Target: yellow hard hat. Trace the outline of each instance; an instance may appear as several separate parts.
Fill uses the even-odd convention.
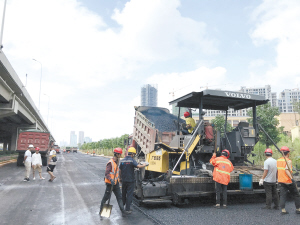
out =
[[[128,153],[132,153],[136,154],[136,149],[134,147],[130,147],[128,150]]]

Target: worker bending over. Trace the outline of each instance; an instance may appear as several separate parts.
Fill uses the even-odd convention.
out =
[[[138,163],[132,158],[134,158],[136,153],[136,149],[134,147],[130,147],[128,150],[128,156],[125,157],[120,163],[121,176],[122,184],[122,199],[124,206],[126,203],[126,207],[125,209],[127,214],[129,214],[133,211],[130,210],[130,206],[132,202],[134,189],[134,183],[135,179],[134,174],[134,168],[142,168],[150,164],[146,162],[142,165],[138,165]]]
[[[216,183],[216,203],[215,208],[220,208],[220,195],[222,191],[223,199],[223,208],[227,208],[227,186],[230,180],[230,174],[233,170],[234,169],[233,165],[230,160],[228,160],[230,153],[226,148],[222,152],[220,157],[216,157],[216,153],[215,152],[210,160],[210,163],[214,166],[213,177],[213,179]]]
[[[285,204],[288,192],[292,195],[295,201],[296,211],[297,214],[300,214],[300,197],[295,180],[294,181],[291,172],[292,174],[292,162],[289,158],[290,154],[290,151],[288,147],[284,146],[281,149],[282,154],[283,152],[283,157],[282,157],[277,160],[278,176],[278,182],[280,186],[280,199],[281,215],[283,215],[288,214],[288,213],[285,208]]]
[[[267,148],[265,151],[266,160],[264,162],[264,172],[262,177],[259,183],[260,186],[263,185],[265,189],[266,197],[266,206],[261,209],[271,209],[272,201],[272,199],[274,199],[274,203],[275,205],[273,209],[279,210],[279,199],[276,186],[277,174],[277,163],[275,159],[271,157],[273,153],[271,149]]]
[[[186,122],[186,129],[182,129],[182,134],[184,134],[184,135],[192,133],[193,130],[196,125],[195,120],[191,117],[189,112],[185,112],[184,115]]]
[[[119,183],[119,169],[118,164],[122,153],[122,149],[120,148],[115,148],[114,151],[114,157],[108,161],[106,165],[105,176],[104,180],[106,185],[106,188],[105,193],[101,202],[99,214],[101,215],[103,208],[104,203],[110,198],[112,185],[113,185],[113,187],[112,191],[115,195],[120,209],[123,215],[126,214],[123,204],[121,194]]]

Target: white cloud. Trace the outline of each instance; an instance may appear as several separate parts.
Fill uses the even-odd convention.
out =
[[[299,64],[300,60],[300,30],[297,28],[300,27],[300,2],[296,0],[283,1],[271,0],[266,0],[253,12],[253,18],[256,23],[256,26],[251,35],[255,44],[259,46],[269,44],[274,45],[276,54],[274,57],[276,58],[276,64],[266,72],[265,80],[267,80],[276,91],[281,91],[286,88],[295,88],[300,82],[300,68]],[[289,86],[293,84],[296,86]]]
[[[190,57],[197,62],[200,54],[214,54],[218,52],[216,40],[207,36],[206,23],[193,20],[187,17],[183,17],[178,10],[180,0],[167,0],[163,1],[153,0],[131,0],[121,10],[115,10],[111,17],[120,27],[111,27],[104,21],[103,17],[89,10],[77,0],[11,0],[7,3],[3,42],[4,52],[22,81],[25,83],[25,74],[28,74],[27,89],[34,101],[38,103],[41,71],[41,65],[31,59],[35,59],[42,63],[42,80],[41,103],[40,111],[46,122],[48,115],[48,97],[43,95],[44,93],[50,96],[50,107],[49,124],[57,140],[69,140],[69,130],[85,130],[86,135],[90,131],[93,140],[122,134],[132,130],[133,116],[134,116],[132,96],[128,98],[128,102],[115,102],[123,112],[123,122],[117,130],[115,125],[111,126],[110,116],[118,117],[119,113],[114,111],[105,110],[105,104],[102,100],[110,97],[111,92],[107,91],[107,96],[100,96],[96,93],[88,92],[92,89],[100,89],[109,87],[113,89],[115,85],[121,85],[122,79],[137,79],[140,75],[149,72],[145,70],[156,63],[163,63],[174,59],[178,60]],[[91,109],[81,104],[85,101],[90,102]]]
[[[263,66],[267,63],[266,62],[264,59],[258,59],[250,61],[249,66],[249,68],[255,68]]]
[[[153,83],[158,84],[158,106],[160,107],[171,108],[168,104],[172,100],[194,91],[199,92],[201,87],[202,91],[206,86],[210,89],[220,88],[224,89],[227,82],[226,75],[226,69],[222,67],[211,68],[201,67],[193,71],[190,71],[179,73],[155,74],[147,79],[147,83]]]

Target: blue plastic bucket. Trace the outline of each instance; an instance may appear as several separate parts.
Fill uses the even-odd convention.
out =
[[[240,190],[253,190],[253,179],[252,174],[239,174],[239,178]]]

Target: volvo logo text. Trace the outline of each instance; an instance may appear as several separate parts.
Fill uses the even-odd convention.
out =
[[[247,99],[251,99],[251,95],[247,94],[240,93],[226,92],[225,91],[226,96],[230,97],[243,98]]]

